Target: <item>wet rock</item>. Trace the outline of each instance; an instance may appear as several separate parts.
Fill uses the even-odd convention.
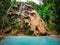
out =
[[[36,10],[34,10],[34,8],[31,5],[28,4],[16,4],[16,5],[13,5],[8,9],[8,14],[12,23],[13,24],[15,25],[17,23],[18,26],[19,26],[19,30],[22,31],[22,32],[25,31],[25,32],[29,32],[30,33],[29,30],[31,31],[31,34],[34,34],[36,36],[38,35],[39,36],[39,35],[48,35],[48,33],[47,32],[49,32],[49,29],[46,27],[45,23],[42,18],[40,17],[40,15],[36,12]],[[12,18],[12,16],[14,16],[16,14],[16,16]],[[10,26],[13,26],[13,25],[10,25]],[[20,9],[18,10],[18,9]],[[13,15],[11,16],[11,15]],[[28,24],[26,25],[26,24]],[[15,23],[14,23],[15,22]],[[18,23],[17,22],[18,22]],[[18,35],[19,35],[19,34]]]

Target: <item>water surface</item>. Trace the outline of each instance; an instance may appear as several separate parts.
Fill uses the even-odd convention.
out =
[[[60,39],[58,39],[55,37],[49,37],[45,36],[44,38],[44,36],[40,37],[36,37],[24,36],[9,36],[11,37],[6,37],[5,39],[0,42],[0,45],[60,45]]]

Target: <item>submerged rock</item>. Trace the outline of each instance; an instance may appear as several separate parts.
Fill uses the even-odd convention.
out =
[[[8,13],[9,21],[10,21],[10,25],[12,28],[16,28],[17,26],[18,30],[20,30],[20,32],[22,31],[22,33],[25,32],[27,35],[35,35],[35,36],[39,36],[39,35],[48,35],[50,31],[49,31],[49,29],[46,27],[45,23],[41,17],[40,16],[32,6],[28,4],[15,4],[11,6],[11,7],[9,8],[7,13]],[[29,31],[31,31],[29,32]],[[19,33],[20,34],[20,33]],[[30,33],[30,34],[29,34]]]

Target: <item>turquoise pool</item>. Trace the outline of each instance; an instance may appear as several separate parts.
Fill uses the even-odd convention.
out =
[[[43,37],[45,36],[40,37],[36,37],[24,36],[9,36],[11,37],[6,37],[5,39],[0,42],[0,45],[60,45],[60,39],[58,39],[55,37],[47,37],[49,36]]]

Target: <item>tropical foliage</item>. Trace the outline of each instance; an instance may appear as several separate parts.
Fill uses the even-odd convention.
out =
[[[56,2],[56,0],[43,0],[44,4],[43,5],[40,4],[39,6],[39,5],[33,2],[30,2],[29,4],[33,5],[33,6],[37,12],[38,12],[42,19],[45,21],[45,23],[46,23],[47,27],[52,31],[56,30],[58,34],[60,34],[60,23],[59,23],[59,19],[60,19],[59,17],[59,14],[57,14],[58,13],[59,7],[60,6],[59,1]],[[8,26],[9,25],[9,21],[8,20],[9,19],[7,15],[7,11],[10,5],[12,4],[15,4],[16,2],[15,0],[12,3],[11,0],[0,0],[0,29],[4,28],[4,26]],[[19,2],[18,2],[19,3]],[[57,4],[58,4],[58,5]],[[57,6],[57,7],[56,7]],[[16,27],[17,27],[17,26]]]

